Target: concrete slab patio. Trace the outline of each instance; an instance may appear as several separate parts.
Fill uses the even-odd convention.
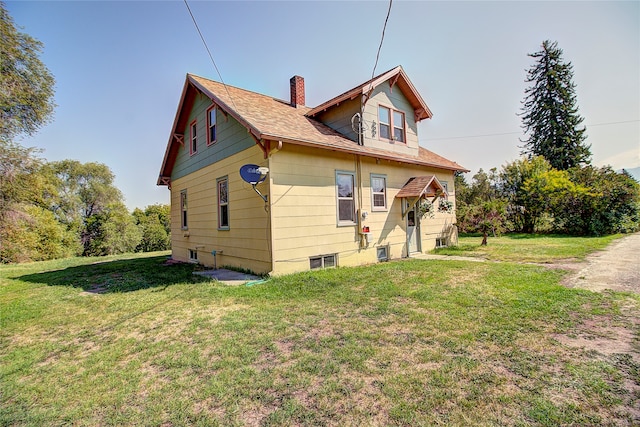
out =
[[[194,272],[193,274],[198,275],[216,280],[224,283],[228,285],[241,285],[245,284],[249,282],[256,281],[261,279],[261,277],[231,270],[221,268],[219,269],[215,269],[199,271]]]

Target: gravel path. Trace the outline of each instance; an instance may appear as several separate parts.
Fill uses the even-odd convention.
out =
[[[588,256],[580,269],[566,278],[563,282],[566,286],[591,290],[600,292],[606,289],[617,291],[624,291],[640,293],[640,233],[634,233],[616,241],[602,251],[596,252]]]

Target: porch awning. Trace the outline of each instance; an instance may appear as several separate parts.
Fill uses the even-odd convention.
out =
[[[414,208],[423,196],[430,197],[435,197],[440,194],[448,195],[444,187],[434,175],[428,176],[411,177],[407,182],[395,196],[397,198],[402,198],[406,199],[407,203],[402,203],[402,217],[404,218],[410,210]]]
[[[395,196],[397,198],[417,199],[423,196],[431,197],[435,197],[439,191],[446,195],[446,191],[444,187],[434,175],[428,176],[411,177],[407,182]]]

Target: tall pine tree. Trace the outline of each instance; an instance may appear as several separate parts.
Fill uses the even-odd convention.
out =
[[[563,52],[556,43],[547,40],[542,43],[542,50],[528,55],[536,59],[536,63],[528,70],[526,82],[533,84],[525,90],[526,97],[523,104],[522,113],[523,128],[528,137],[524,142],[523,153],[531,157],[539,155],[547,159],[554,169],[566,170],[572,167],[590,163],[590,146],[585,143],[586,138],[584,126],[580,126],[584,119],[578,113],[572,64],[563,62]]]

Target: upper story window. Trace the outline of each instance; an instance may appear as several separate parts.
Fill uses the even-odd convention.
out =
[[[191,124],[190,127],[190,154],[192,155],[196,153],[197,151],[197,121],[194,120]]]
[[[218,194],[218,229],[229,229],[229,205],[228,182],[228,177],[224,177],[217,180]]]
[[[405,141],[405,118],[404,113],[382,106],[378,107],[379,134],[381,139],[387,139],[404,143]]]
[[[380,138],[390,139],[390,128],[391,124],[390,109],[379,105],[379,119],[380,133],[379,131]]]
[[[354,183],[354,174],[350,172],[336,172],[336,181],[338,225],[351,225],[355,224],[355,206]]]
[[[181,227],[182,229],[186,229],[188,228],[187,217],[187,192],[188,191],[184,190],[180,193],[180,199],[181,221]]]
[[[400,142],[405,142],[405,125],[404,114],[401,112],[393,110],[393,140]]]
[[[371,178],[372,206],[372,211],[383,211],[387,209],[386,200],[386,177],[382,175],[373,175],[372,173]]]
[[[217,138],[216,134],[217,126],[217,107],[213,106],[207,111],[207,144],[209,145],[215,143]]]

